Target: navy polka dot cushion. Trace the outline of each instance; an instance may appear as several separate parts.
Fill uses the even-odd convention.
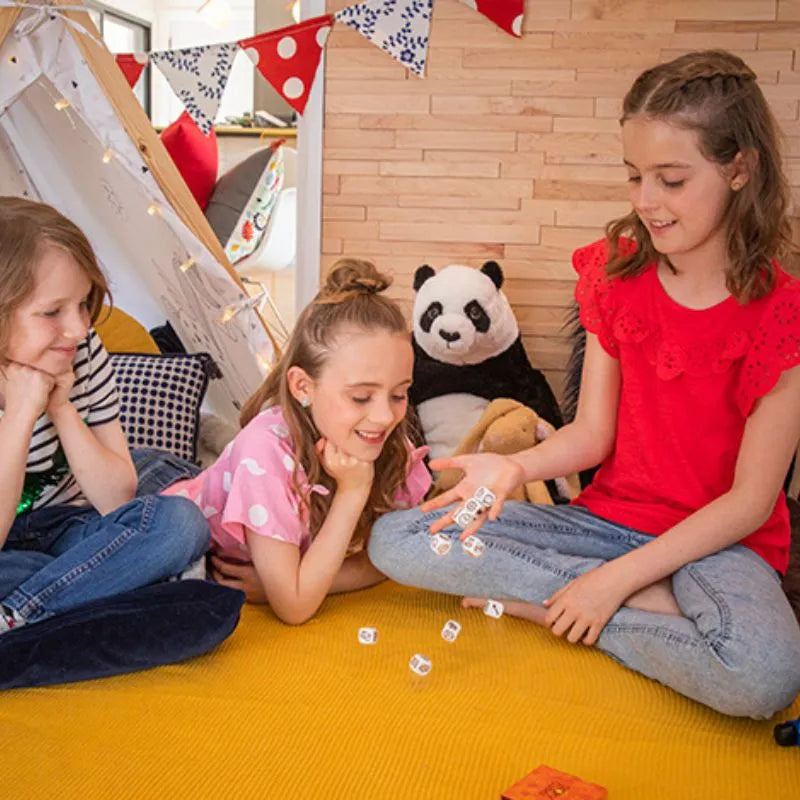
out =
[[[120,421],[131,449],[151,447],[167,451],[185,460],[196,461],[197,437],[200,409],[210,376],[217,370],[210,354],[165,354],[159,355],[114,353],[109,356],[114,369],[120,400]]]

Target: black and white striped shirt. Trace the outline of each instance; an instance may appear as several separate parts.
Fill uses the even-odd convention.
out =
[[[57,504],[78,504],[87,502],[69,468],[54,426],[46,412],[35,422],[26,465],[25,485],[17,514]],[[91,328],[86,339],[79,343],[73,363],[75,379],[69,398],[83,420],[90,427],[104,424],[119,418],[119,400],[112,366],[108,354],[96,332]]]

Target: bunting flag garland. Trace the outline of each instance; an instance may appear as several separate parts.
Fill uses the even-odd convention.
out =
[[[134,88],[140,77],[142,72],[148,63],[148,55],[145,53],[131,53],[129,54],[119,54],[115,55],[115,59],[131,88]]]
[[[524,12],[524,0],[460,0],[465,4],[484,15],[502,29],[517,38],[521,38]]]
[[[151,60],[156,63],[175,92],[182,101],[187,111],[204,134],[208,134],[212,128],[235,57],[239,49],[235,43],[225,43],[216,45],[184,48],[175,50],[150,53]]]
[[[322,51],[334,21],[333,15],[323,15],[294,25],[240,40],[238,43],[262,75],[273,87],[299,114],[303,113],[321,59]]]
[[[425,70],[433,0],[366,0],[366,2],[344,8],[335,14],[336,21],[341,22],[356,30],[362,35],[418,75],[423,75]]]
[[[332,14],[323,15],[292,25],[233,42],[158,52],[117,54],[116,61],[131,87],[135,86],[150,58],[158,66],[192,118],[204,134],[208,134],[214,123],[236,54],[242,48],[261,74],[298,114],[303,114],[331,28],[335,22],[345,23],[419,76],[425,73],[433,0],[365,0]],[[460,0],[486,17],[504,31],[518,38],[522,36],[525,0]]]

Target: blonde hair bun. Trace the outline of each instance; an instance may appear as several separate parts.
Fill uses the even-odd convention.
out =
[[[343,299],[342,295],[361,294],[376,294],[383,291],[389,287],[392,281],[390,277],[378,271],[374,264],[365,260],[346,258],[337,260],[327,277],[320,295],[326,299]]]

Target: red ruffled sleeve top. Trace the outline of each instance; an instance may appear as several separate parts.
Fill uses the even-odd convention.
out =
[[[614,449],[576,501],[600,517],[657,536],[730,489],[746,420],[757,400],[773,388],[782,372],[800,363],[800,283],[778,267],[776,286],[766,297],[741,305],[733,296],[705,310],[688,309],[672,300],[662,287],[654,264],[633,278],[609,280],[605,272],[608,255],[608,243],[604,240],[575,251],[572,262],[579,276],[575,294],[584,328],[597,335],[602,347],[620,362],[622,379]],[[788,566],[790,530],[785,497],[782,492],[767,522],[741,541],[782,574]]]

